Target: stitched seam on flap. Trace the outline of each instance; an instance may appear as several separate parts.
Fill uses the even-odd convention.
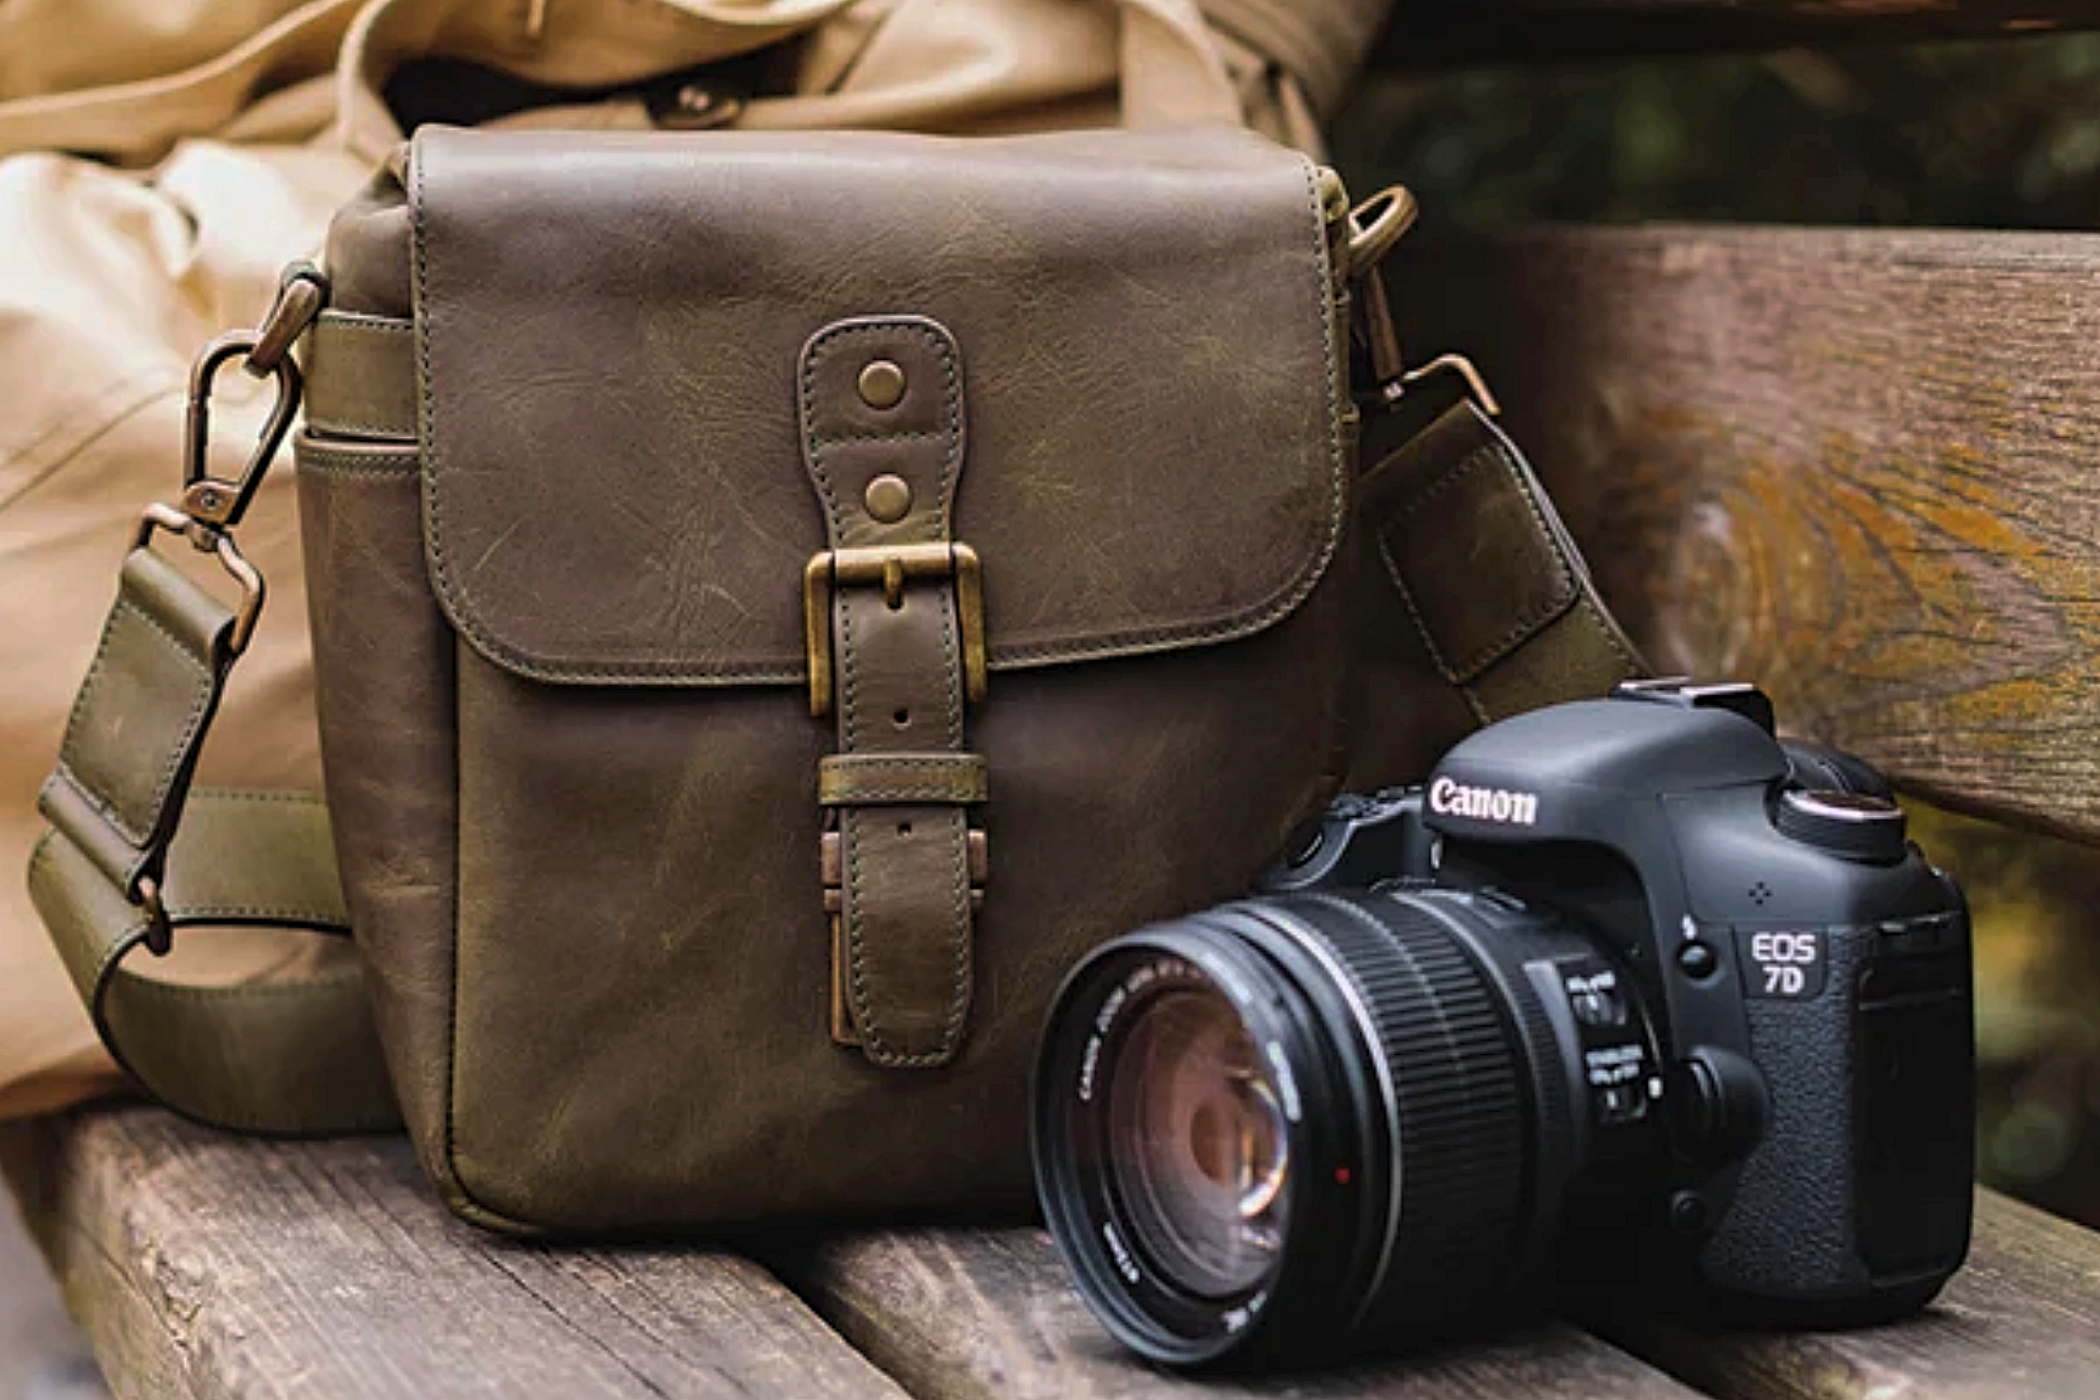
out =
[[[989,665],[1000,670],[1160,653],[1256,635],[1295,611],[1326,576],[1336,554],[1349,506],[1347,454],[1342,424],[1346,387],[1339,379],[1335,296],[1316,166],[1301,157],[1312,257],[1313,304],[1324,364],[1329,462],[1326,531],[1309,566],[1263,601],[1217,618],[1135,630],[1086,641],[1067,639],[1027,645],[989,643]],[[476,607],[452,573],[443,543],[442,476],[430,381],[428,325],[417,340],[427,459],[427,543],[436,595],[447,618],[481,653],[520,676],[559,683],[710,685],[807,683],[806,666],[657,658],[604,663],[542,660],[507,644],[479,621]],[[419,322],[429,307],[422,162],[411,162],[414,183],[415,261],[425,300],[418,308]],[[836,518],[837,502],[827,496],[827,507]],[[944,522],[950,505],[944,499],[939,509]]]
[[[1316,588],[1331,566],[1349,507],[1348,464],[1342,423],[1348,387],[1340,382],[1333,273],[1326,236],[1324,208],[1315,165],[1302,157],[1300,163],[1309,207],[1316,311],[1325,370],[1330,477],[1328,530],[1315,560],[1302,576],[1257,606],[1205,624],[1165,629],[1149,629],[1083,646],[1062,642],[1004,648],[1003,659],[1009,664],[1034,660],[1072,662],[1176,649],[1208,641],[1229,640],[1258,633],[1295,611]]]

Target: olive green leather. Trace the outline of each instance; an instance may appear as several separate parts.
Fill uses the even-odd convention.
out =
[[[989,763],[968,749],[970,688],[961,583],[955,565],[955,507],[965,468],[969,374],[954,336],[937,321],[917,316],[854,317],[819,329],[801,349],[797,396],[802,453],[834,553],[814,566],[825,581],[817,626],[830,628],[831,694],[813,678],[811,703],[835,713],[838,753],[818,765],[818,800],[836,822],[842,882],[833,930],[834,1040],[861,1046],[878,1066],[925,1069],[949,1063],[961,1045],[974,983],[972,884],[968,853],[972,811],[989,798]],[[930,547],[948,562],[950,573],[851,581],[835,551],[875,551],[898,546]],[[870,495],[882,480],[899,508],[881,520]],[[843,779],[883,762],[890,781],[867,784]],[[884,390],[871,397],[861,384],[871,369],[887,373]],[[957,771],[975,774],[968,791],[956,791]]]
[[[189,987],[143,976],[129,957],[142,942],[162,953],[171,930],[203,925],[269,924],[340,933],[348,929],[324,810],[317,801],[273,794],[190,793],[190,777],[235,655],[236,613],[143,543],[124,559],[115,602],[39,805],[53,826],[32,854],[29,892],[97,1029],[121,1065],[158,1097],[195,1118],[261,1131],[344,1131],[391,1126],[399,1120],[349,947],[301,979],[231,987]],[[165,911],[158,921],[142,907],[150,893]]]
[[[1373,468],[1361,484],[1363,510],[1375,524],[1375,552],[1379,568],[1440,675],[1482,724],[1575,695],[1603,694],[1619,681],[1640,673],[1643,663],[1591,586],[1585,562],[1514,443],[1468,399],[1451,408]],[[1487,565],[1481,542],[1497,541],[1498,551]],[[1477,586],[1480,574],[1491,566],[1492,587]],[[1522,651],[1522,664],[1507,664]]]
[[[389,1083],[424,1165],[456,1212],[510,1230],[638,1230],[805,1216],[1020,1215],[1029,1203],[1024,1102],[1042,1012],[1071,961],[1102,938],[1235,895],[1340,786],[1408,780],[1465,730],[1519,706],[1598,692],[1639,669],[1517,450],[1468,405],[1420,431],[1350,384],[1351,269],[1320,176],[1299,157],[1240,133],[1095,133],[966,142],[884,135],[633,137],[431,131],[337,221],[329,254],[335,304],[306,338],[309,428],[296,443],[332,842],[372,1014],[360,1043],[354,1002],[304,989],[341,1076],[294,1076],[253,1112],[210,1054],[157,1060],[172,1036],[148,1030],[121,1055],[156,1092],[218,1122],[300,1128],[371,1122],[373,1085]],[[98,858],[64,834],[39,857],[39,900],[89,996],[139,931],[121,843]],[[160,762],[193,708],[166,659],[132,660],[133,693],[95,703],[156,737],[132,757]],[[988,676],[974,699],[960,567],[886,578],[838,552],[969,551],[981,562]],[[116,754],[79,787],[96,803],[145,810],[131,759]],[[812,687],[810,615],[828,639],[832,674]],[[238,867],[216,835],[198,854],[214,879]],[[849,1042],[835,1039],[834,917]],[[861,388],[877,360],[902,371],[891,394]],[[225,1045],[305,1034],[290,1018]]]

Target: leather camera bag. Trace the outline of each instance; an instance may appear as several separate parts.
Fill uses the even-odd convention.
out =
[[[33,860],[32,892],[113,1052],[145,1088],[192,1117],[254,1131],[410,1130],[424,1166],[456,1212],[498,1229],[593,1233],[849,1214],[1015,1215],[1028,1204],[1025,1098],[1043,1007],[1070,962],[1100,939],[1237,894],[1339,788],[1409,779],[1469,724],[1608,686],[1639,668],[1516,451],[1471,401],[1414,430],[1393,406],[1407,383],[1375,268],[1406,221],[1402,196],[1355,215],[1333,174],[1244,131],[1104,132],[971,140],[899,135],[482,133],[430,128],[335,221],[325,276],[296,269],[259,330],[223,338],[199,364],[185,495],[148,512],[43,805],[53,829]],[[287,418],[305,393],[296,455],[328,800],[187,791],[196,753],[261,595],[231,536],[274,440],[237,482],[205,475],[201,443],[213,377],[232,364],[278,380]],[[208,993],[155,980],[129,954],[187,924],[268,923],[355,934],[354,950],[307,978]],[[241,599],[176,565],[178,534],[227,566]]]

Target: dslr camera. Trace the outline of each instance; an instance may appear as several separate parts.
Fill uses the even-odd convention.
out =
[[[1777,739],[1771,702],[1753,685],[1664,681],[1621,685],[1609,698],[1554,706],[1487,726],[1448,752],[1422,787],[1342,797],[1267,874],[1253,897],[1117,937],[1073,969],[1056,997],[1036,1071],[1032,1146],[1040,1205],[1082,1294],[1113,1335],[1152,1361],[1187,1366],[1415,1347],[1551,1306],[1685,1310],[1722,1323],[1841,1327],[1920,1309],[1963,1262],[1970,1232],[1974,1054],[1969,922],[1961,890],[1907,839],[1904,816],[1877,773],[1847,754]]]

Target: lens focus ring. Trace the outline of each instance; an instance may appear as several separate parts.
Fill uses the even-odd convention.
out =
[[[1293,906],[1328,942],[1356,985],[1387,1068],[1397,1111],[1397,1213],[1382,1274],[1368,1286],[1370,1317],[1405,1318],[1408,1331],[1461,1319],[1494,1290],[1515,1262],[1527,1175],[1523,1100],[1516,1053],[1486,975],[1452,933],[1431,915],[1401,900],[1372,897],[1368,906],[1347,898],[1315,896]]]

